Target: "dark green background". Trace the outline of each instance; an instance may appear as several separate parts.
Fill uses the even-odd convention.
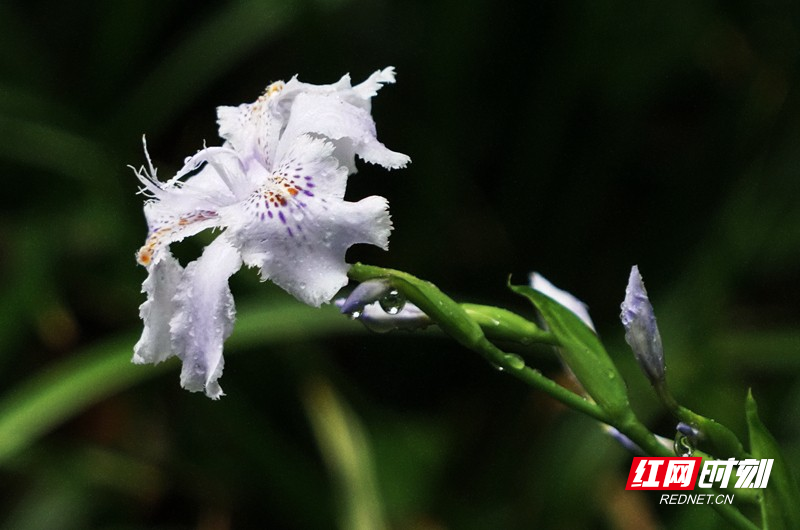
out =
[[[0,3],[0,385],[6,397],[25,381],[92,348],[102,356],[128,357],[141,327],[137,314],[144,271],[133,259],[146,234],[136,178],[126,166],[143,164],[140,137],[146,133],[154,162],[165,179],[204,143],[216,144],[215,106],[253,101],[269,82],[298,74],[305,82],[330,83],[349,71],[357,82],[378,68],[395,65],[399,82],[382,90],[372,106],[381,141],[413,158],[408,169],[390,172],[363,164],[347,190],[352,200],[376,193],[389,198],[395,227],[389,252],[354,247],[347,257],[404,270],[430,280],[457,299],[530,310],[504,288],[508,273],[519,283],[534,269],[587,302],[604,341],[629,381],[636,408],[653,428],[670,437],[674,424],[659,410],[625,345],[617,318],[630,266],[638,263],[657,309],[673,392],[690,407],[723,421],[744,437],[744,393],[752,385],[763,418],[783,445],[792,467],[800,463],[800,303],[800,104],[798,65],[800,9],[793,2],[699,0],[522,2],[502,1],[235,1],[199,6],[189,1],[93,1]],[[222,385],[228,395],[218,402],[179,389],[177,362],[162,368],[124,366],[147,382],[111,384],[99,402],[76,406],[0,462],[0,528],[216,529],[235,528],[334,528],[343,489],[326,471],[303,407],[311,389],[325,380],[360,419],[370,442],[386,519],[392,528],[454,529],[515,528],[726,528],[709,507],[658,506],[656,495],[623,492],[631,458],[592,422],[562,408],[436,334],[375,336],[342,318],[302,308],[245,269],[233,279],[234,294],[251,334],[230,345]],[[252,317],[266,307],[288,317],[297,331],[273,338],[276,322]],[[201,236],[175,249],[186,260],[199,253]],[[558,363],[545,355],[530,361],[559,378]]]

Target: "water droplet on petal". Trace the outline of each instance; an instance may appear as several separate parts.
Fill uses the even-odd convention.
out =
[[[362,313],[361,311],[357,310],[356,310],[349,313],[349,317],[354,320],[355,320],[361,317]]]
[[[406,302],[405,297],[396,289],[392,289],[382,297],[379,301],[381,307],[387,314],[394,315],[398,314],[404,307]]]

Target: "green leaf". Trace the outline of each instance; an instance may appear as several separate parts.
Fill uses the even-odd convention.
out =
[[[94,181],[113,173],[119,169],[119,164],[108,157],[100,144],[89,138],[58,126],[24,119],[10,118],[0,115],[0,135],[6,140],[0,144],[0,160],[6,160],[23,165],[29,168],[38,168],[73,180],[77,183],[85,183]],[[12,175],[6,175],[7,179]]]
[[[782,455],[778,443],[759,418],[756,402],[750,390],[747,397],[746,406],[746,416],[749,432],[752,457],[759,459],[769,458],[774,459],[773,465],[767,488],[763,492],[763,496],[761,500],[761,509],[764,528],[770,530],[790,530],[800,528],[800,491],[795,480]]]
[[[626,385],[595,333],[571,311],[547,296],[527,286],[509,285],[510,289],[516,293],[529,299],[537,308],[560,344],[561,356],[590,396],[613,418],[626,421],[632,414],[628,401]]]
[[[162,363],[156,366],[135,366],[130,361],[135,335],[125,335],[105,342],[45,369],[8,392],[0,400],[0,465],[61,423],[102,399],[162,373],[172,371],[174,375],[174,384],[178,384],[179,366],[173,362]],[[363,332],[362,328],[344,318],[333,308],[321,310],[306,306],[286,297],[286,302],[264,307],[251,307],[240,312],[235,331],[226,345],[228,351],[248,346],[272,344],[297,338],[307,339],[337,332]]]
[[[370,438],[356,414],[325,379],[315,377],[308,382],[303,396],[306,411],[319,447],[329,472],[334,480],[339,499],[339,528],[358,530],[380,530],[388,527],[384,521],[382,502],[379,494]]]

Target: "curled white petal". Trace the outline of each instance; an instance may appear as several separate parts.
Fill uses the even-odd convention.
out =
[[[363,101],[369,101],[372,97],[376,96],[379,89],[386,83],[395,83],[395,76],[394,67],[391,66],[375,72],[366,80],[353,88],[353,90]]]
[[[222,106],[217,108],[217,113],[220,137],[226,140],[226,144],[246,158],[251,158],[266,168],[271,167],[274,162],[274,155],[281,129],[285,124],[285,120],[277,114],[275,97],[283,83],[277,82],[272,85],[253,103],[240,105],[236,107]]]
[[[583,321],[590,329],[595,330],[594,325],[590,317],[587,306],[580,300],[570,293],[559,288],[554,285],[537,272],[530,273],[530,287],[546,295],[571,311]]]
[[[224,342],[232,331],[235,318],[234,302],[228,284],[228,278],[242,266],[239,251],[229,243],[226,237],[217,237],[204,251],[201,257],[187,266],[180,282],[174,299],[175,311],[169,323],[173,352],[184,362],[181,377],[182,386],[191,391],[203,391],[213,399],[219,398],[223,392],[216,380],[221,376],[224,362],[222,355]]]
[[[137,364],[151,363],[156,364],[165,360],[174,354],[171,343],[169,323],[175,313],[175,307],[174,297],[183,274],[183,269],[177,261],[170,253],[166,253],[164,257],[148,269],[148,277],[143,283],[142,292],[147,294],[147,299],[140,307],[140,316],[144,324],[144,329],[141,337],[134,347],[134,353],[132,361]]]
[[[280,159],[287,146],[298,136],[308,133],[316,133],[336,141],[337,144],[368,162],[392,169],[404,167],[410,160],[409,156],[389,150],[377,140],[375,125],[368,110],[351,104],[333,95],[311,94],[300,94],[295,99],[291,114],[276,155]],[[341,160],[352,172],[354,165],[352,160]]]

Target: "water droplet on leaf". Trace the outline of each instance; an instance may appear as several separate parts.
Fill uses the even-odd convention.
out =
[[[513,354],[506,354],[504,357],[505,360],[510,367],[515,370],[520,370],[525,367],[525,363],[523,359],[519,355]]]

